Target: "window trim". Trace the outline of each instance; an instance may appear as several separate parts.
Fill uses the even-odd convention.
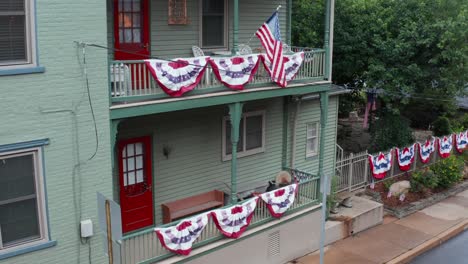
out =
[[[224,38],[223,36],[224,41],[224,45],[220,46],[203,46],[203,0],[199,0],[199,47],[205,50],[210,51],[224,51],[229,50],[229,1],[227,0],[223,0],[224,2]]]
[[[37,43],[37,31],[36,8],[36,0],[23,0],[25,8],[26,46],[27,60],[25,61],[3,62],[5,63],[0,62],[0,75],[8,75],[30,73],[44,72],[44,68],[39,66],[38,50]]]
[[[319,122],[308,122],[310,123],[306,123],[305,143],[306,154],[306,158],[308,158],[316,156],[319,154],[319,141],[320,133],[319,126]],[[309,138],[308,135],[308,130],[309,126],[315,126],[316,130],[316,134],[315,138],[316,142],[315,146],[315,150],[309,150],[307,146],[307,143],[309,139],[314,138],[314,137]]]
[[[35,172],[35,178],[36,198],[38,213],[38,219],[40,238],[35,239],[0,248],[0,260],[22,254],[42,249],[51,247],[56,245],[56,241],[51,240],[47,199],[47,194],[45,172],[45,164],[43,156],[43,147],[49,143],[49,139],[42,139],[33,141],[11,144],[0,146],[0,156],[2,159],[28,155],[33,155]]]
[[[242,151],[237,151],[237,157],[239,158],[265,152],[266,138],[266,110],[255,111],[247,112],[243,113],[240,122],[243,122],[243,131],[239,131],[239,137],[243,137],[242,143],[243,141]],[[246,150],[246,118],[250,117],[253,116],[262,116],[262,147]],[[222,124],[222,161],[228,161],[232,159],[232,154],[226,154],[227,147],[226,144],[226,139],[227,141],[226,135],[227,129],[226,131],[227,124],[230,120],[229,116],[224,116]]]

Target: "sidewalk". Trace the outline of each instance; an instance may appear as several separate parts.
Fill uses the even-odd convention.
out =
[[[325,248],[324,264],[364,264],[387,263],[406,263],[418,255],[440,244],[468,228],[468,189],[440,202],[401,219],[390,216],[385,216],[383,224],[359,233],[356,235],[334,243]],[[309,264],[319,263],[319,250],[307,255],[290,262],[290,263]]]

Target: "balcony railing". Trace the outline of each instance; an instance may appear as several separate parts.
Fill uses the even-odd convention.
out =
[[[111,61],[109,72],[110,75],[109,82],[110,95],[112,102],[116,102],[135,101],[147,99],[164,98],[168,97],[152,77],[143,60],[128,60],[124,61]],[[304,51],[304,61],[300,69],[295,78],[291,83],[303,81],[323,80],[325,67],[325,51],[321,49],[302,48],[298,47],[292,47],[292,52]],[[214,74],[211,70],[207,70],[201,81],[195,90],[201,93],[208,93],[218,91],[229,90],[228,88],[223,86],[216,78]],[[272,83],[270,78],[262,65],[260,65],[253,79],[247,87],[255,87],[271,85]],[[220,88],[218,89],[210,89],[212,88]]]
[[[162,247],[153,228],[151,228],[125,236],[119,243],[120,247],[121,260],[121,264],[152,263],[175,255]],[[306,172],[298,170],[289,170],[299,179],[299,187],[297,196],[293,204],[286,213],[287,214],[318,204],[319,200],[319,191],[320,185],[318,177]],[[213,221],[209,221],[199,238],[193,243],[193,249],[202,246],[224,238],[224,237],[217,229]],[[281,221],[271,216],[265,203],[260,200],[254,212],[254,215],[248,229],[261,225],[274,220]],[[166,227],[176,225],[178,221],[163,225],[159,227]]]

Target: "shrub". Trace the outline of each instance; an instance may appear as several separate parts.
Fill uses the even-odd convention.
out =
[[[419,171],[412,173],[410,180],[411,184],[411,191],[414,192],[419,192],[423,190],[424,188],[433,189],[437,187],[438,185],[438,178],[434,173],[432,170],[421,170],[423,171]]]
[[[452,133],[452,130],[450,122],[448,118],[443,116],[439,117],[433,122],[433,132],[434,136],[444,136],[449,134]]]
[[[430,166],[430,169],[434,172],[437,177],[437,186],[442,188],[446,188],[450,187],[463,179],[463,174],[462,174],[464,166],[464,161],[462,157],[452,156],[437,163]]]
[[[396,182],[395,179],[391,178],[389,179],[384,181],[383,183],[384,189],[385,191],[389,191],[391,185]]]
[[[338,185],[338,176],[334,176],[331,178],[330,189],[330,193],[327,197],[327,210],[329,211],[334,208],[335,205],[338,201],[338,197],[336,193]]]
[[[371,128],[370,132],[371,136],[371,146],[370,151],[372,152],[385,151],[396,146],[401,147],[408,145],[414,142],[411,129],[409,125],[409,121],[401,116],[392,112],[388,110],[382,110],[379,114],[379,118],[371,124]]]

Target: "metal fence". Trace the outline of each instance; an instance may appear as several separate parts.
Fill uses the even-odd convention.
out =
[[[392,167],[387,173],[385,178],[380,180],[374,179],[370,170],[369,165],[368,156],[369,154],[367,150],[362,152],[357,153],[343,154],[337,155],[335,170],[337,178],[337,193],[345,191],[351,192],[369,186],[372,182],[376,183],[379,182],[403,175],[403,174],[413,172],[425,167],[429,166],[440,161],[441,159],[438,153],[438,142],[436,139],[434,146],[435,151],[431,155],[430,160],[426,163],[422,163],[420,159],[418,143],[415,147],[415,156],[414,161],[411,165],[410,169],[406,171],[401,171],[399,168],[396,153],[396,151],[392,151]],[[451,150],[453,155],[459,154],[455,150]],[[337,146],[337,150],[342,149]],[[384,152],[387,153],[391,150]]]

